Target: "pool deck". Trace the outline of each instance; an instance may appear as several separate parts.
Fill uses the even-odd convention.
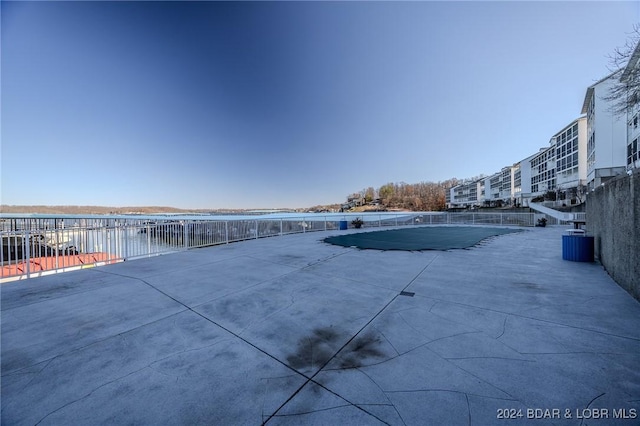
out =
[[[640,304],[614,283],[599,264],[562,261],[561,237],[566,227],[546,227],[495,237],[467,250],[411,252],[361,250],[324,244],[323,237],[351,231],[316,232],[241,242],[10,283],[1,285],[1,393],[2,425],[135,424],[274,425],[362,425],[623,424],[640,424]],[[500,420],[500,414],[522,416]]]

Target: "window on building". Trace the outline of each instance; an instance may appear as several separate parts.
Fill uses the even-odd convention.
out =
[[[638,139],[634,139],[631,143],[627,145],[627,165],[631,165],[632,164],[639,159],[640,155],[638,148]]]

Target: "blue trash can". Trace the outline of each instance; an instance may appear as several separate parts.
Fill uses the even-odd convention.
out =
[[[339,229],[342,230],[347,230],[348,228],[348,222],[345,220],[343,220],[339,222]]]
[[[572,235],[562,235],[562,252],[563,260],[566,260],[580,262],[594,262],[594,236]]]

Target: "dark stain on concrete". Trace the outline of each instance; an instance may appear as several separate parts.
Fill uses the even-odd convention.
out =
[[[334,350],[335,344],[339,337],[337,332],[331,328],[316,328],[310,336],[299,339],[295,353],[291,354],[287,357],[287,362],[292,368],[299,369],[311,368],[316,367],[320,367],[326,363],[334,354]]]
[[[279,259],[283,261],[299,260],[304,259],[304,256],[298,255],[286,254],[282,254],[278,256],[278,260]]]
[[[328,327],[315,329],[310,336],[300,339],[297,345],[295,353],[290,354],[287,358],[287,362],[291,367],[296,369],[319,368],[326,364],[334,355],[341,342],[346,340],[346,336],[342,336],[335,329]],[[372,333],[357,337],[353,340],[343,349],[337,354],[336,359],[340,368],[356,368],[362,366],[365,359],[370,358],[380,358],[385,355],[379,348],[380,342],[380,338]]]
[[[384,353],[379,349],[380,343],[380,337],[376,336],[372,333],[368,333],[353,340],[338,354],[338,358],[341,368],[357,368],[362,366],[364,360],[372,358],[380,358],[384,357]]]
[[[534,290],[542,290],[543,288],[539,285],[534,283],[526,282],[513,282],[512,284],[517,287],[522,288],[524,288]]]

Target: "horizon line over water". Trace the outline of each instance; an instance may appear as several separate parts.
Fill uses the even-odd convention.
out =
[[[161,219],[178,221],[179,220],[205,220],[209,219],[218,221],[251,220],[274,220],[303,219],[311,221],[323,221],[327,219],[351,218],[360,216],[393,217],[404,217],[408,215],[434,215],[445,214],[448,212],[417,212],[408,211],[362,212],[324,212],[320,213],[300,212],[264,212],[212,213],[168,213],[146,214],[63,214],[29,213],[25,214],[17,213],[0,213],[0,220],[25,219],[41,219],[80,220],[84,219],[123,220],[156,220]]]

